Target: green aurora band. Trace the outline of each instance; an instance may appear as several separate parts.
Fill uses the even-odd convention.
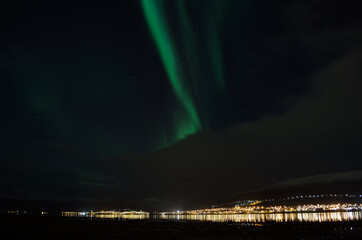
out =
[[[141,3],[145,17],[154,40],[171,85],[177,98],[182,105],[185,111],[185,116],[178,116],[175,137],[176,141],[184,138],[191,134],[193,134],[202,129],[199,117],[194,103],[191,94],[185,86],[184,77],[180,68],[181,64],[180,64],[176,49],[169,33],[168,27],[164,21],[165,17],[163,10],[163,1],[155,0],[141,0]]]

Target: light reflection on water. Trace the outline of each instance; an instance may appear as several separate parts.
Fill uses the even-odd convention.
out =
[[[273,222],[328,222],[345,221],[362,220],[362,212],[315,212],[311,213],[287,213],[265,214],[243,214],[209,215],[158,215],[157,218],[159,219],[176,220],[196,220],[201,221],[224,222],[255,222],[259,223],[272,221]]]
[[[101,214],[93,216],[94,218],[107,219],[123,219],[128,220],[126,219],[132,220],[136,220],[149,219],[148,215],[114,215]]]
[[[78,213],[71,213],[63,214],[64,217],[82,217],[100,219],[130,220],[160,219],[167,220],[193,220],[200,221],[223,222],[241,222],[252,223],[275,222],[330,222],[347,221],[362,220],[362,211],[355,211],[353,212],[320,212],[298,213],[275,213],[245,214],[237,214],[203,215],[202,214],[198,215],[154,215],[150,216],[146,214],[128,214],[124,215],[116,214],[96,214],[94,215]]]

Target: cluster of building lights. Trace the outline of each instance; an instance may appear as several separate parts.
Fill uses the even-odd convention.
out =
[[[93,212],[94,211],[86,212],[62,212],[62,216],[69,217],[88,217],[107,216],[107,215],[110,216],[115,217],[129,215],[127,216],[134,215],[132,216],[140,215],[144,216],[147,215],[148,217],[149,213],[148,212],[142,211],[135,211],[131,210],[125,211],[121,211],[113,210],[107,211],[101,210],[103,211]]]
[[[330,211],[362,211],[362,204],[307,204],[309,205],[287,206],[246,206],[242,207],[240,206],[225,208],[217,208],[205,209],[182,211],[166,212],[161,214],[167,215],[171,215],[180,214],[180,215],[189,214],[193,215],[204,214],[210,215],[217,214],[238,214],[261,213],[280,213],[303,212],[307,212]]]
[[[348,194],[314,194],[312,195],[300,195],[292,196],[284,198],[276,199],[273,198],[262,200],[263,202],[278,201],[289,200],[296,199],[313,198],[336,197],[349,197],[354,198],[358,197],[362,198],[362,195]]]
[[[252,204],[265,202],[283,201],[290,200],[302,199],[323,198],[330,198],[341,197],[358,198],[362,198],[362,194],[358,195],[354,194],[310,194],[308,195],[298,195],[281,198],[276,199],[274,198],[270,198],[262,200],[244,200],[227,203],[214,205],[211,207],[215,208],[219,208],[224,206],[228,206],[232,205],[237,206],[247,206]]]

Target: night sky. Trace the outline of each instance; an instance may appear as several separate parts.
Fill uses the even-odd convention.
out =
[[[118,2],[98,1],[8,1],[0,3],[0,77],[1,81],[0,156],[0,197],[3,202],[16,201],[53,203],[62,208],[90,208],[137,207],[147,209],[179,209],[206,206],[223,197],[290,178],[362,169],[362,93],[362,2],[358,0],[345,1],[331,0],[282,1],[278,0],[123,0]]]

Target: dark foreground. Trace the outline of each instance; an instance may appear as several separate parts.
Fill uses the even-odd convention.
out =
[[[89,240],[108,239],[240,239],[244,240],[263,239],[354,239],[362,239],[362,221],[344,222],[318,223],[266,223],[257,225],[241,223],[219,223],[190,221],[184,222],[176,221],[154,220],[130,220],[126,221],[106,220],[95,220],[75,218],[68,218],[41,216],[26,216],[4,215],[0,217],[1,222],[0,239],[75,239],[80,240],[85,239]]]

